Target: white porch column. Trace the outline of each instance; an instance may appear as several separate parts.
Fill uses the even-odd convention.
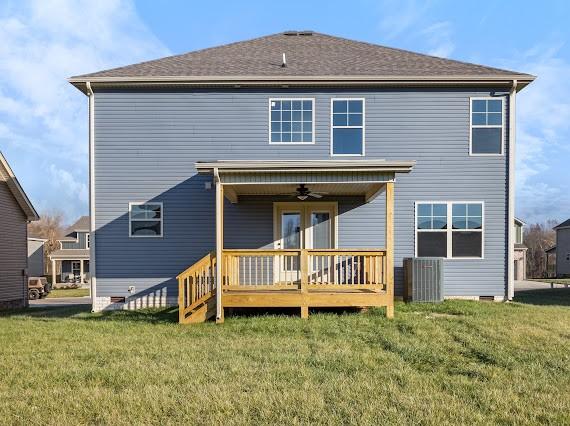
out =
[[[84,260],[82,259],[80,259],[80,284],[83,285],[84,271]]]
[[[54,259],[52,259],[52,286],[55,286],[56,282],[56,260]]]
[[[216,169],[214,172],[216,189],[216,212],[215,210],[216,218],[216,323],[223,323],[224,319],[224,312],[222,302],[222,267],[223,263],[222,259],[223,251],[223,211],[224,201],[223,188]]]

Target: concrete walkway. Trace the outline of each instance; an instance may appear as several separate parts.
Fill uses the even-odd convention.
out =
[[[29,304],[31,308],[35,307],[40,308],[60,306],[68,306],[87,305],[91,305],[91,299],[88,295],[83,297],[74,297],[54,298],[50,298],[35,300],[30,300]]]

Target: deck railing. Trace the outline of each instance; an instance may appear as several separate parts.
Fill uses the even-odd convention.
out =
[[[223,254],[222,275],[223,290],[242,289],[317,289],[336,288],[353,289],[357,288],[386,289],[386,250],[377,249],[324,249],[278,250],[224,250]]]
[[[186,318],[193,310],[215,294],[216,282],[215,276],[216,266],[216,257],[214,253],[209,253],[176,277],[179,283],[179,316],[180,322],[184,322]]]

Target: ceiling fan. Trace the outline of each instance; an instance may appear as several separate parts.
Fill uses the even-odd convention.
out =
[[[301,184],[297,187],[295,192],[291,193],[281,194],[279,195],[288,195],[293,197],[297,197],[299,200],[303,201],[307,199],[309,197],[313,197],[319,199],[323,197],[321,196],[328,194],[327,192],[314,192],[308,189],[305,185],[306,184]]]

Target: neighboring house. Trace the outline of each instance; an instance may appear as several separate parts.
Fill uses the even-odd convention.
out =
[[[64,283],[75,283],[82,284],[87,283],[89,279],[90,257],[90,221],[89,216],[82,216],[64,232],[64,237],[58,240],[60,244],[60,249],[56,250],[50,254],[50,259],[52,263],[52,281],[55,285],[59,282]],[[58,269],[61,272],[57,274]]]
[[[312,306],[387,306],[388,315],[392,315],[394,294],[402,295],[404,257],[444,257],[444,297],[508,299],[513,296],[514,264],[514,113],[516,93],[535,79],[531,75],[429,56],[307,31],[288,32],[71,78],[70,82],[89,97],[91,226],[92,234],[91,266],[94,310],[180,303],[181,321],[201,320],[214,314],[222,322],[225,307],[297,306],[304,317]]]
[[[45,272],[45,260],[44,245],[47,241],[46,239],[38,238],[28,237],[27,242],[28,240],[27,248],[28,246],[28,275],[31,277],[39,277],[44,276]]]
[[[0,151],[0,280],[0,308],[16,308],[28,306],[27,272],[27,226],[30,221],[38,220],[39,216],[18,181],[3,154]]]
[[[524,231],[525,222],[515,217],[514,220],[514,235],[515,233],[514,242],[514,280],[526,280],[526,256],[528,248],[524,245],[523,241]]]
[[[555,245],[556,258],[555,265],[556,277],[561,278],[570,277],[570,218],[553,228],[556,232],[556,247]]]

